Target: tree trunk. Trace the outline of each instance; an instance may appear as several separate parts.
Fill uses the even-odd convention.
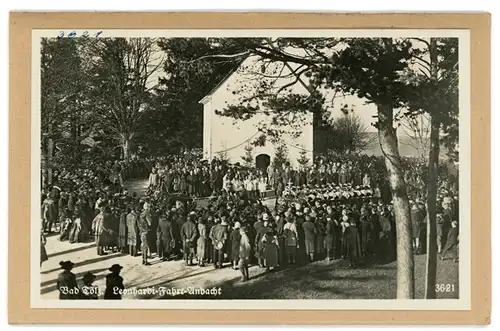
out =
[[[388,178],[393,198],[392,202],[394,210],[395,218],[397,241],[397,299],[414,299],[414,261],[412,245],[412,235],[410,209],[409,204],[401,161],[398,148],[398,142],[396,132],[393,126],[393,110],[391,105],[378,105],[378,121],[377,126],[380,146],[383,153],[388,174]]]
[[[437,255],[437,241],[436,218],[436,210],[438,183],[439,152],[440,148],[439,143],[439,132],[440,124],[438,119],[435,118],[438,116],[431,116],[430,148],[429,154],[428,169],[427,203],[427,262],[425,295],[426,299],[435,299],[436,297],[435,289],[436,279]]]
[[[47,140],[47,152],[46,161],[47,177],[47,181],[48,185],[51,185],[53,180],[53,170],[52,168],[53,162],[54,142],[52,138],[52,125],[50,124],[48,128],[49,133],[48,131],[49,136]]]
[[[129,158],[130,148],[130,144],[129,140],[125,140],[123,143],[122,147],[123,149],[123,156],[124,160],[128,160]]]
[[[130,159],[131,147],[131,138],[129,137],[125,137],[122,142],[123,158],[124,160],[128,160]]]
[[[435,284],[436,286],[437,248],[436,210],[437,199],[439,159],[440,147],[440,139],[439,135],[440,129],[440,123],[438,109],[433,109],[430,113],[430,118],[431,124],[429,153],[428,166],[427,195],[427,253],[426,276],[425,299],[436,299]],[[431,38],[430,45],[430,65],[431,79],[437,82],[437,47],[435,38]]]

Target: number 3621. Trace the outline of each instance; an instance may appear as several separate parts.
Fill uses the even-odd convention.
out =
[[[455,290],[455,285],[453,284],[436,284],[435,287],[435,291],[438,292],[454,292]]]

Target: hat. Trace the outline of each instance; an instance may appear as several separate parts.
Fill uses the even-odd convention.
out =
[[[98,278],[92,273],[90,272],[88,272],[83,275],[82,279],[84,282],[96,280],[94,279]]]
[[[240,222],[235,222],[234,226],[233,227],[234,229],[238,229],[242,227],[241,226]]]
[[[117,264],[113,264],[108,270],[112,272],[120,271],[123,267],[121,265]]]
[[[62,261],[58,264],[61,266],[61,269],[68,270],[72,269],[74,265],[74,263],[68,260],[69,261]]]

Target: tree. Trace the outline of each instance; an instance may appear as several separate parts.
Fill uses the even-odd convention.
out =
[[[41,130],[42,166],[46,172],[48,183],[52,181],[52,168],[54,164],[78,163],[83,147],[82,143],[92,133],[97,121],[91,112],[89,105],[89,75],[85,60],[81,58],[80,51],[84,43],[80,39],[62,38],[42,38],[41,43]]]
[[[232,71],[240,64],[241,58],[218,58],[214,59],[206,56],[217,52],[221,48],[225,47],[224,40],[213,38],[163,38],[158,41],[159,48],[166,56],[163,66],[163,72],[160,76],[159,83],[155,91],[156,95],[153,106],[146,112],[144,125],[152,129],[143,132],[138,138],[139,143],[149,147],[153,152],[161,155],[178,152],[182,149],[198,148],[202,146],[203,120],[203,106],[198,102],[204,97]],[[227,51],[237,51],[236,47],[228,47]]]
[[[379,143],[384,155],[393,201],[398,236],[397,249],[398,274],[397,279],[397,298],[402,299],[410,299],[414,297],[414,268],[412,247],[410,210],[398,147],[398,141],[394,124],[395,111],[403,106],[405,101],[404,96],[407,86],[398,80],[399,73],[408,67],[408,62],[412,55],[411,41],[404,39],[380,38],[280,38],[268,39],[233,40],[238,44],[244,44],[248,52],[261,56],[264,68],[267,62],[280,63],[287,68],[286,75],[292,78],[291,82],[273,93],[265,93],[266,87],[256,96],[264,101],[267,107],[273,110],[273,123],[293,123],[294,115],[306,112],[317,114],[325,112],[325,91],[330,91],[356,95],[377,107],[377,119],[375,126],[378,131]],[[230,106],[222,112],[230,116],[243,119],[254,115],[260,108],[249,105],[246,107],[240,106],[237,113]],[[284,95],[279,93],[294,84],[301,84],[308,91],[309,95],[288,93]]]
[[[320,145],[318,152],[324,152],[332,151],[338,154],[355,154],[361,152],[369,147],[373,143],[375,136],[370,134],[359,116],[355,114],[353,109],[348,109],[347,107],[343,107],[343,112],[342,116],[332,119],[329,118],[322,121],[317,127],[317,137],[316,139]]]
[[[436,299],[435,289],[436,281],[437,253],[436,213],[437,209],[437,196],[439,173],[439,158],[441,141],[444,141],[445,145],[449,150],[453,150],[458,141],[458,38],[430,38],[430,40],[417,39],[424,46],[414,53],[414,58],[418,65],[416,70],[407,69],[400,78],[412,88],[407,89],[408,111],[405,116],[412,118],[424,113],[429,117],[430,129],[428,159],[427,198],[427,264],[425,297],[429,299]]]
[[[96,110],[95,114],[100,117],[102,133],[112,135],[122,149],[124,159],[128,159],[135,139],[141,130],[144,115],[151,106],[153,101],[153,91],[155,84],[154,78],[162,64],[162,58],[156,47],[156,40],[152,38],[101,38],[88,43],[90,56],[93,61],[93,95],[95,102]]]
[[[253,146],[249,143],[244,147],[245,151],[245,155],[241,157],[244,163],[244,166],[247,167],[252,167],[254,161],[252,153],[253,149]]]
[[[310,160],[309,159],[307,155],[307,151],[303,148],[305,147],[303,145],[300,149],[299,153],[299,157],[297,160],[301,168],[306,168],[308,165]]]
[[[284,164],[289,161],[288,158],[288,150],[285,144],[283,143],[276,145],[275,147],[275,153],[273,161],[273,169],[277,169],[283,166],[283,164]]]
[[[217,151],[216,154],[219,160],[223,161],[224,163],[229,162],[229,158],[227,148],[227,147],[224,143],[221,145],[221,149],[218,153]]]
[[[418,160],[424,162],[428,160],[430,143],[430,119],[428,114],[421,114],[421,115],[412,117],[408,116],[403,117],[399,122],[399,128],[403,135],[409,139],[400,143],[412,147],[416,151]]]

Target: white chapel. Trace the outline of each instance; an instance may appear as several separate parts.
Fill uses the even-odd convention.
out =
[[[250,101],[265,83],[267,93],[280,93],[308,94],[307,90],[291,75],[291,67],[283,64],[275,64],[267,65],[264,72],[262,62],[258,56],[250,56],[235,70],[227,75],[225,79],[200,101],[203,106],[203,157],[208,160],[223,154],[231,163],[242,162],[241,157],[245,155],[245,148],[265,133],[259,129],[271,126],[273,114],[256,98]],[[305,151],[307,157],[312,161],[313,153],[313,132],[312,113],[300,115],[300,119],[293,125],[279,128],[284,131],[280,136],[279,141],[273,142],[266,138],[264,146],[253,146],[252,153],[255,166],[260,167],[265,167],[273,161],[278,144],[285,145],[287,152],[287,156],[291,164],[295,166],[302,151]],[[259,106],[259,111],[249,119],[242,120],[219,115],[215,111],[221,111],[226,107],[247,104],[248,101],[252,107]]]

